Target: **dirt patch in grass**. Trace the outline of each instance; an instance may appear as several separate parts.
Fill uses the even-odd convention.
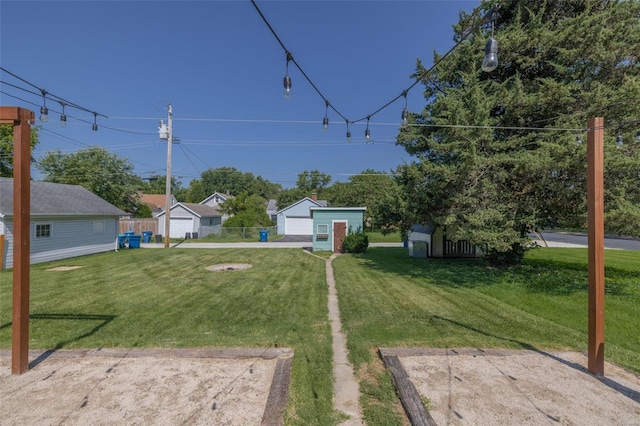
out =
[[[253,266],[250,264],[216,264],[218,265],[214,265],[206,267],[206,269],[212,271],[216,272],[233,271],[245,270],[250,268]]]
[[[49,268],[51,269],[46,269],[46,271],[68,271],[78,269],[83,267],[81,266],[58,266],[60,267]]]

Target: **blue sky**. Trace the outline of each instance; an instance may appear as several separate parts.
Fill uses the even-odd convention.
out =
[[[330,131],[322,132],[325,103],[291,63],[289,68],[294,96],[285,100],[282,87],[286,61],[285,53],[249,1],[1,1],[0,6],[0,64],[6,69],[60,97],[110,117],[98,119],[99,131],[93,132],[90,125],[70,118],[65,129],[59,126],[60,105],[48,101],[50,121],[44,124],[35,154],[37,159],[53,148],[67,153],[96,144],[129,159],[140,177],[166,173],[166,141],[160,141],[157,131],[159,119],[166,119],[168,102],[174,106],[174,135],[181,139],[173,148],[172,175],[180,177],[184,185],[208,168],[234,167],[288,187],[294,186],[299,172],[316,169],[342,181],[366,169],[388,172],[412,158],[395,143],[404,101],[400,100],[370,119],[371,143],[365,143],[366,122],[349,125],[354,141],[347,143],[345,121],[329,109]],[[262,1],[256,2],[284,44],[320,90],[338,110],[352,121],[367,116],[411,85],[417,57],[430,67],[434,50],[444,53],[454,45],[452,26],[457,22],[460,10],[471,12],[480,1]],[[38,114],[42,98],[3,84],[0,104],[28,107]],[[408,109],[419,112],[426,104],[419,84],[408,95]],[[93,122],[93,115],[66,107],[66,114]],[[3,72],[1,81],[35,90]],[[478,63],[482,62],[482,52],[478,52]]]

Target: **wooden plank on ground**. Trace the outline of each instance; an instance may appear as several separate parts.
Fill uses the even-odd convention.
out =
[[[435,421],[425,408],[423,403],[417,390],[409,378],[398,357],[394,355],[387,355],[380,351],[380,355],[385,365],[391,373],[393,381],[409,420],[413,426],[436,426]]]
[[[276,365],[274,375],[271,386],[261,424],[263,426],[279,426],[283,424],[283,415],[288,399],[288,392],[289,388],[292,362],[292,357],[279,358]]]

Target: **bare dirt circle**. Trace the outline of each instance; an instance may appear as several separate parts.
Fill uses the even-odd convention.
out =
[[[253,266],[250,264],[216,264],[218,265],[214,265],[206,267],[206,269],[212,271],[216,272],[233,271],[245,270],[250,268]]]

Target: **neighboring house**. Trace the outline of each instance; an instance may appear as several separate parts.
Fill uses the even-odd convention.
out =
[[[312,219],[313,233],[313,251],[325,251],[340,252],[342,249],[342,243],[345,236],[352,232],[361,232],[363,229],[364,213],[367,207],[310,207],[310,214]]]
[[[277,200],[273,199],[269,199],[267,205],[266,212],[270,219],[271,220],[275,223],[277,222],[277,214],[278,210],[277,205]]]
[[[198,204],[200,204],[212,207],[217,208],[222,204],[228,200],[235,197],[233,195],[214,192],[214,193]],[[221,219],[222,223],[228,219],[230,215],[223,214]]]
[[[179,202],[170,208],[170,238],[201,238],[214,232],[220,228],[222,221],[222,215],[218,208],[196,203],[183,203]],[[164,232],[166,212],[163,212],[158,215],[158,228],[160,232]]]
[[[166,198],[166,194],[141,194],[141,201],[149,206],[152,212],[153,217],[157,217],[159,214],[165,210]],[[172,194],[170,199],[171,205],[175,205],[177,202],[176,198]]]
[[[118,225],[119,217],[126,213],[81,186],[32,181],[30,185],[30,262],[33,264],[114,250],[117,248]],[[0,258],[3,268],[12,268],[13,261],[13,178],[0,178],[0,235],[4,235],[4,248],[0,254]]]
[[[458,240],[454,241],[447,238],[447,229],[442,227],[438,227],[418,225],[413,225],[408,235],[408,245],[409,255],[413,257],[426,258],[426,257],[447,258],[480,257],[484,254],[479,247],[471,245],[467,240]]]
[[[310,212],[310,207],[326,207],[327,203],[325,200],[315,200],[306,196],[305,198],[278,211],[277,214],[277,234],[286,235],[313,235],[313,221]]]

